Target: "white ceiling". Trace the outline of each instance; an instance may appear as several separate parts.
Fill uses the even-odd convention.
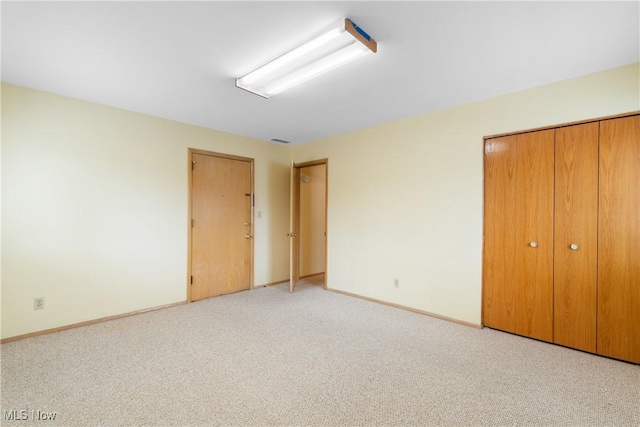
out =
[[[263,139],[280,138],[296,144],[358,129],[640,61],[640,1],[614,2],[337,2],[2,2],[2,81],[211,128]],[[300,43],[328,25],[347,16],[378,41],[379,52],[266,100],[235,87],[234,79]]]

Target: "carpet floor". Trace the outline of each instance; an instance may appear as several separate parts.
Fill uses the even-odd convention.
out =
[[[479,330],[327,291],[311,280],[300,282],[292,295],[286,284],[262,288],[1,345],[1,393],[2,425],[131,426],[279,426],[283,425],[338,426],[463,426],[497,425],[640,426],[640,366],[634,365],[488,329]],[[8,420],[27,416],[25,421]]]

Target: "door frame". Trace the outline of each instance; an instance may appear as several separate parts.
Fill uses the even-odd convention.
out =
[[[187,302],[192,302],[191,295],[192,255],[192,189],[193,181],[192,172],[194,164],[193,154],[194,154],[248,162],[250,165],[250,182],[251,190],[250,218],[251,224],[249,233],[253,236],[250,240],[249,285],[249,290],[254,289],[254,241],[255,237],[254,228],[255,193],[254,172],[254,159],[245,157],[198,149],[188,148],[187,165],[188,184],[187,217],[187,272],[185,280],[187,291]]]
[[[290,225],[292,229],[289,234],[293,234],[290,238],[294,239],[290,247],[290,263],[294,263],[298,266],[295,270],[299,273],[300,252],[299,236],[300,220],[300,187],[299,183],[300,177],[300,169],[307,167],[321,165],[325,165],[325,216],[324,220],[325,230],[325,246],[324,251],[325,267],[323,287],[326,291],[328,282],[328,241],[329,237],[328,222],[328,206],[329,158],[320,159],[298,163],[292,162],[292,177],[295,176],[295,181],[290,184],[291,200],[290,212],[291,218]],[[290,292],[293,292],[295,286],[293,270],[294,270],[290,264]]]

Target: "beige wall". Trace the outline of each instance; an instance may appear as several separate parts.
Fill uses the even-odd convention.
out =
[[[306,276],[325,272],[325,230],[326,164],[312,166],[304,167],[300,169],[301,180],[300,185],[300,276]],[[306,176],[307,180],[301,179]]]
[[[262,212],[262,218],[255,218],[255,285],[287,279],[288,275],[288,199],[290,151],[288,147],[9,85],[2,84],[2,338],[186,300],[188,183],[188,147],[255,158],[256,211]],[[33,311],[33,297],[45,297],[45,310]]]
[[[301,162],[328,157],[331,167],[328,186],[328,287],[407,306],[474,324],[481,323],[481,296],[483,136],[617,114],[640,109],[640,68],[636,64],[490,99],[439,112],[406,119],[293,147],[294,161]],[[393,287],[394,279],[399,279],[399,288]]]

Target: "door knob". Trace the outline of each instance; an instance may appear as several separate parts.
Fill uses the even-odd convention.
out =
[[[251,239],[253,237],[252,234],[245,234],[245,239]]]
[[[533,241],[529,243],[530,247],[535,248],[539,245],[538,244],[536,241]]]
[[[573,243],[570,245],[570,249],[574,250],[578,250],[579,249],[579,245],[577,243]]]
[[[249,226],[251,224],[249,222],[245,221],[244,224],[245,226]]]

